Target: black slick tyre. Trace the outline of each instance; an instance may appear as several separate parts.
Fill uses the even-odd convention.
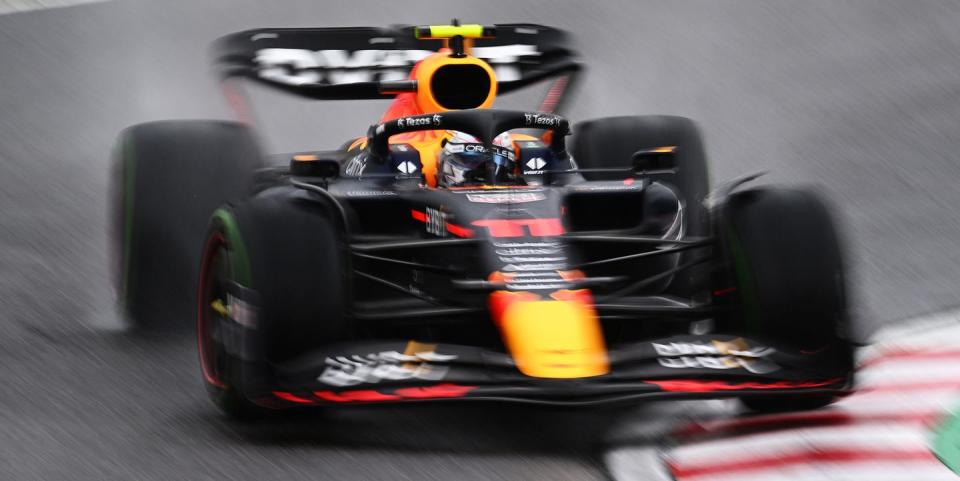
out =
[[[248,193],[253,172],[263,164],[253,136],[245,126],[229,121],[154,121],[134,126],[123,131],[114,150],[111,204],[111,238],[114,281],[121,310],[129,322],[136,328],[168,328],[173,323],[182,322],[185,327],[194,299],[193,281],[197,275],[204,232],[211,214],[220,204]]]
[[[235,402],[267,394],[262,390],[271,384],[270,367],[293,359],[321,346],[348,338],[350,330],[345,313],[345,299],[348,290],[344,281],[346,266],[340,225],[326,205],[311,197],[310,193],[288,186],[269,189],[232,207],[220,209],[215,213],[208,235],[199,286],[197,329],[202,371],[213,400],[227,415],[244,417],[250,414],[251,401]],[[230,268],[214,270],[216,250],[209,246],[223,243]],[[253,313],[254,318],[236,319],[230,316],[238,310],[229,302],[238,302],[239,297],[245,298],[243,312]],[[217,285],[231,286],[229,290],[244,292],[243,296],[228,296],[228,300],[213,297],[225,291],[215,289]],[[220,363],[225,367],[219,372],[216,361],[218,350],[226,356]],[[242,359],[236,353],[245,352]]]
[[[801,351],[831,353],[831,371],[843,373],[850,380],[854,366],[845,293],[844,264],[841,242],[827,204],[817,195],[807,190],[774,188],[758,188],[733,194],[723,209],[718,232],[731,267],[731,276],[736,288],[738,307],[721,328],[724,332],[738,332],[760,339],[773,340]],[[791,395],[746,397],[741,400],[748,407],[757,411],[812,409],[829,404],[836,398],[831,394]]]
[[[573,156],[579,168],[587,169],[602,168],[631,168],[633,155],[636,151],[661,147],[675,147],[676,172],[671,174],[652,174],[648,176],[651,180],[661,182],[672,187],[683,205],[683,236],[707,236],[710,229],[708,213],[703,202],[709,191],[709,174],[706,156],[701,135],[695,123],[691,119],[675,116],[649,115],[599,118],[579,123],[574,127]],[[701,268],[688,268],[667,279],[669,293],[686,297],[698,296],[705,276]],[[613,180],[623,178],[623,174],[592,172],[584,172],[586,180]],[[680,254],[676,263],[692,263],[704,254],[693,251]]]
[[[579,168],[630,168],[633,154],[639,150],[670,146],[676,146],[675,156],[677,165],[676,174],[656,174],[651,176],[653,180],[661,181],[674,187],[685,205],[686,212],[685,229],[688,235],[695,236],[706,235],[709,227],[707,215],[702,203],[709,190],[709,177],[706,157],[700,132],[695,123],[686,117],[651,115],[647,116],[630,116],[599,118],[577,124],[574,129],[573,156]],[[586,180],[600,180],[623,178],[621,174],[595,173],[583,173]]]

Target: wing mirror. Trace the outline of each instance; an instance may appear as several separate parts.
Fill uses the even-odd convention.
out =
[[[340,173],[340,164],[337,160],[331,159],[325,159],[313,154],[297,154],[292,157],[290,164],[290,171],[292,175],[298,176],[315,177],[322,178],[327,180],[337,178]]]
[[[678,146],[664,146],[655,148],[639,150],[632,155],[632,164],[634,173],[639,175],[650,174],[675,173],[677,168],[675,154]]]

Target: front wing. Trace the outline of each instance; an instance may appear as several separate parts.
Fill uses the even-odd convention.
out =
[[[606,375],[574,379],[545,379],[528,377],[520,372],[508,354],[468,346],[418,343],[413,341],[344,343],[327,347],[287,364],[273,367],[258,377],[260,382],[249,382],[246,396],[258,404],[274,408],[330,404],[361,404],[451,400],[483,400],[565,405],[582,405],[662,398],[708,398],[807,393],[842,395],[852,390],[851,370],[841,362],[840,347],[811,352],[791,350],[735,336],[704,335],[700,336],[678,336],[617,346],[609,351],[610,370]]]

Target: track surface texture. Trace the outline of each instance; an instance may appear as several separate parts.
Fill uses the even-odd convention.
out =
[[[0,367],[0,480],[193,479],[586,480],[606,477],[601,454],[612,441],[609,427],[644,417],[653,406],[614,410],[547,410],[495,405],[368,409],[311,416],[284,416],[254,425],[233,425],[218,417],[203,393],[193,342],[188,331],[157,337],[131,336],[113,313],[106,254],[106,196],[108,151],[118,131],[131,123],[168,118],[225,118],[228,114],[207,66],[207,44],[218,35],[259,26],[331,26],[439,23],[455,17],[472,22],[536,22],[571,30],[590,69],[569,115],[573,119],[641,113],[685,115],[697,119],[705,133],[714,181],[758,170],[770,170],[767,182],[815,184],[838,205],[850,249],[856,315],[870,329],[918,314],[960,304],[960,215],[960,161],[960,3],[953,1],[639,1],[567,2],[537,1],[351,2],[219,0],[130,0],[0,15]],[[264,139],[271,150],[322,148],[363,132],[384,107],[376,102],[309,103],[269,96],[258,112],[269,126]]]

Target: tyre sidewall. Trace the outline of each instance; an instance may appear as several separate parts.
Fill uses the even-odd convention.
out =
[[[762,188],[735,193],[722,208],[723,214],[717,230],[723,247],[723,253],[730,266],[728,278],[736,285],[738,308],[728,322],[733,329],[756,337],[772,338],[796,344],[804,349],[816,349],[849,339],[849,324],[845,294],[844,268],[841,242],[827,205],[819,196],[807,190],[775,188]]]
[[[121,307],[135,327],[158,327],[175,319],[188,318],[195,301],[191,280],[196,278],[201,254],[199,250],[210,214],[220,204],[247,194],[250,188],[252,173],[263,164],[252,134],[241,124],[217,121],[164,121],[138,125],[123,131],[115,148],[111,202],[111,232],[115,285]]]
[[[306,192],[291,186],[281,186],[266,190],[233,208],[239,234],[245,245],[250,263],[249,287],[257,299],[257,316],[263,356],[271,362],[283,362],[323,345],[344,340],[353,335],[345,310],[350,291],[346,276],[348,264],[342,227],[329,205]]]

